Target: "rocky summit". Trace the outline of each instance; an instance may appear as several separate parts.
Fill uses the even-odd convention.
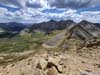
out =
[[[40,52],[35,54],[27,58],[15,63],[14,61],[14,63],[10,63],[7,65],[0,66],[0,75],[71,75],[69,74],[74,75],[100,75],[100,60],[91,59],[87,58],[72,54],[67,53],[67,51],[65,52],[58,52],[46,51],[42,51]],[[2,60],[1,58],[0,60]]]

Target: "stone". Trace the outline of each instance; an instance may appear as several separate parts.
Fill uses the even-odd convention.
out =
[[[83,73],[82,71],[80,75],[100,75],[100,74],[96,74],[90,71],[83,71]]]
[[[0,60],[3,60],[4,58],[5,57],[0,57]]]
[[[55,67],[52,67],[47,70],[47,75],[58,75],[58,73]]]
[[[55,64],[56,65],[58,65],[58,62],[62,59],[60,59],[58,55],[58,57],[54,57],[54,58],[50,56],[48,58],[48,62],[51,62]]]
[[[37,63],[37,67],[35,68],[44,69],[45,69],[47,64],[47,61],[44,59],[39,59],[41,60]]]
[[[55,52],[54,55],[55,56],[59,56],[59,53]]]
[[[34,75],[43,75],[42,71],[38,70],[35,70],[35,71]]]

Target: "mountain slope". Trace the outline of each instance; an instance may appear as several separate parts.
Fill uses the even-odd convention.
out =
[[[48,33],[55,30],[60,30],[64,29],[73,24],[74,24],[76,23],[70,20],[64,21],[63,20],[58,22],[53,20],[50,20],[50,21],[37,24],[35,24],[30,27],[30,31],[37,30],[43,31],[47,33]]]
[[[19,31],[26,27],[24,24],[13,22],[9,23],[0,23],[0,27],[7,31]]]
[[[82,21],[79,23],[77,24],[80,25],[86,29],[88,31],[95,35],[95,36],[100,35],[100,24],[98,23],[93,23],[86,21]]]
[[[78,24],[69,26],[66,30],[65,32],[59,33],[59,34],[54,36],[53,38],[49,40],[45,43],[43,45],[44,47],[55,48],[53,47],[58,47],[64,44],[65,40],[69,40],[69,39],[73,38],[77,40],[83,41],[87,41],[95,38],[100,37],[99,34],[100,34],[100,30],[99,26],[96,25],[96,24],[85,21],[83,21],[79,23]]]
[[[18,34],[18,33],[26,27],[24,24],[13,22],[9,23],[0,23],[0,41],[2,37],[3,38],[11,38]]]

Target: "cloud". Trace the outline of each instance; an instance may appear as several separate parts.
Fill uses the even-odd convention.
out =
[[[1,4],[15,8],[16,6],[16,8],[20,8],[20,9],[14,12],[8,10],[8,8],[4,8],[0,7],[0,22],[14,22],[29,23],[39,23],[45,21],[47,21],[51,19],[60,20],[65,20],[70,19],[76,21],[74,22],[78,22],[82,20],[87,20],[93,22],[100,22],[100,11],[80,11],[80,13],[78,13],[78,8],[93,7],[100,4],[100,0],[37,0],[39,1],[35,0],[0,0],[0,4]],[[44,11],[46,12],[43,12]]]
[[[25,7],[26,3],[26,0],[0,0],[0,4],[7,5],[5,6],[17,7]]]
[[[26,23],[39,23],[44,21],[48,21],[48,18],[45,16],[46,15],[39,10],[36,10],[32,8],[22,9],[18,10],[20,11],[13,12],[9,11],[5,8],[0,8],[0,14],[1,12],[0,17],[0,22],[13,22]]]
[[[80,15],[83,15],[83,19],[91,22],[96,22],[100,23],[100,11],[91,11],[93,12],[89,11],[84,11],[83,13],[82,11]]]
[[[100,5],[100,0],[37,0],[39,1],[35,0],[0,0],[0,2],[1,4],[10,5],[21,7],[30,7],[37,8],[48,7],[52,6],[50,7],[64,8],[80,8],[87,7],[91,6]]]
[[[55,18],[55,20],[58,19],[58,20],[67,19],[71,19],[69,17],[76,13],[78,11],[76,10],[68,9],[70,10],[65,10],[64,12],[60,13],[46,13],[47,17],[51,19]],[[63,8],[63,10],[64,10],[64,9]]]
[[[28,1],[27,1],[26,5],[27,7],[40,8],[48,8],[49,6],[48,5],[48,1],[46,0],[37,0],[39,1],[35,0],[30,0]]]
[[[100,11],[82,11],[79,13],[78,14],[78,10],[72,9],[67,9],[69,10],[64,9],[59,9],[62,11],[63,10],[63,12],[57,13],[56,12],[52,13],[47,11],[48,12],[44,11],[46,12],[42,12],[42,10],[37,9],[37,10],[32,8],[22,9],[18,10],[20,11],[13,12],[9,11],[5,8],[0,8],[0,14],[1,12],[0,17],[0,22],[13,22],[28,23],[38,23],[50,20],[50,19],[59,20],[70,20],[68,19],[75,21],[76,22],[80,22],[82,20],[86,20],[92,22],[96,22],[100,23]]]
[[[48,12],[45,14],[48,19],[61,20],[70,20],[68,19],[75,21],[75,22],[79,22],[83,20],[85,20],[96,23],[100,23],[100,11],[82,11],[79,13],[78,14],[78,10],[68,9],[70,10],[65,10],[64,12],[60,13],[48,13]]]
[[[41,7],[45,8],[43,7],[48,7],[47,3],[48,5],[48,1],[46,0],[37,0],[39,1],[35,0],[0,0],[0,4],[7,5],[8,6],[15,7],[26,8],[30,7],[35,8],[43,8]]]
[[[48,0],[48,2],[49,2],[51,7],[64,8],[75,8],[73,9],[80,8],[89,7],[97,5],[100,5],[100,0]]]
[[[59,8],[71,8],[75,9],[80,8],[90,7],[93,6],[100,5],[100,0],[37,0],[39,1],[35,0],[0,0],[0,4],[9,5],[10,6],[14,6],[22,8],[26,8],[30,7],[35,8],[50,8],[54,7]]]
[[[7,13],[8,10],[4,8],[0,8],[0,15],[4,15],[6,11]]]

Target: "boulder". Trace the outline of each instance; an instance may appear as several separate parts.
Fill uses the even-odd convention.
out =
[[[45,69],[47,64],[47,61],[44,59],[39,59],[41,60],[37,63],[37,67],[35,68],[44,69]]]
[[[50,67],[52,68],[48,68],[47,71],[47,75],[58,75],[58,72],[55,67]]]

